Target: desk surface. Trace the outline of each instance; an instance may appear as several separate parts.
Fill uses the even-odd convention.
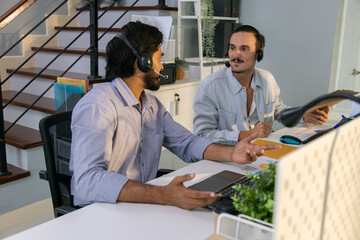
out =
[[[197,209],[190,211],[171,206],[131,203],[119,203],[115,204],[99,203],[98,202],[25,231],[9,237],[8,239],[35,239],[39,240],[58,239],[64,240],[65,239],[128,239],[182,239],[204,239],[214,233],[214,225],[212,212],[204,209]],[[234,164],[227,164],[203,160],[173,172],[160,178],[152,180],[150,183],[156,185],[166,185],[175,176],[194,172],[197,174],[194,180],[185,183],[186,186],[191,185],[198,181],[222,170],[229,170],[237,172],[243,172]]]
[[[94,239],[155,239],[159,240],[164,239],[204,239],[214,233],[214,222],[212,212],[204,209],[197,209],[190,211],[171,206],[156,205],[150,204],[126,203],[109,204],[105,203],[95,203],[88,206],[25,231],[12,236],[7,239],[11,240],[24,239],[47,239],[85,239],[89,240]],[[196,177],[191,181],[184,183],[185,187],[191,185],[203,179],[223,170],[228,170],[241,173],[247,172],[234,163],[222,163],[203,160],[175,171],[169,174],[151,181],[149,183],[155,185],[166,185],[176,176],[191,173],[196,173]],[[273,141],[278,142],[279,136],[286,133],[286,128],[272,134],[266,139]]]

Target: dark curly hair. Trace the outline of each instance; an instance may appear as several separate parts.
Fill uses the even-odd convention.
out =
[[[124,41],[117,37],[115,37],[107,44],[106,51],[106,81],[112,81],[114,78],[119,77],[123,78],[132,76],[135,72],[133,65],[136,58],[134,54]],[[145,53],[152,57],[152,56],[158,49],[159,45],[161,45],[163,40],[163,36],[161,32],[155,27],[136,21],[138,22],[130,22],[121,28],[120,32],[123,34],[135,50],[141,55]]]

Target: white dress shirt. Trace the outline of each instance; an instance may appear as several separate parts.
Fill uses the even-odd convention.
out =
[[[193,105],[196,114],[194,120],[194,132],[196,135],[209,137],[214,141],[227,144],[233,144],[238,141],[239,131],[246,131],[250,130],[260,121],[272,124],[279,115],[279,113],[287,107],[280,98],[280,89],[271,73],[263,69],[255,68],[250,87],[254,90],[254,94],[249,115],[247,113],[247,97],[246,88],[242,86],[234,76],[230,68],[226,67],[205,78],[199,87]]]

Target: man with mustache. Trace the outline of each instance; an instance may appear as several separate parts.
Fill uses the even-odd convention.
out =
[[[273,121],[278,118],[280,112],[288,107],[280,100],[280,89],[271,73],[263,69],[255,68],[256,61],[261,61],[264,54],[263,50],[265,46],[265,37],[261,34],[254,27],[247,25],[241,25],[234,30],[230,39],[228,53],[230,62],[230,66],[222,69],[205,78],[199,87],[193,105],[196,114],[194,120],[194,132],[196,135],[209,137],[218,142],[229,144],[233,144],[247,137],[253,133],[256,133],[258,137],[266,137],[270,134]],[[303,117],[304,121],[309,124],[324,124],[328,118],[329,106],[323,109],[317,109]]]
[[[163,54],[160,47],[164,36],[157,28],[138,22],[130,22],[121,28],[120,32],[108,43],[106,50],[106,78],[107,82],[91,90],[78,102],[73,111],[71,124],[72,138],[70,169],[73,173],[71,184],[71,190],[74,197],[74,205],[84,206],[96,202],[136,202],[172,205],[187,209],[206,206],[215,201],[220,195],[212,192],[196,191],[186,188],[183,183],[194,178],[196,174],[189,174],[175,177],[167,186],[156,186],[145,183],[156,177],[162,145],[187,162],[195,162],[203,159],[233,162],[244,164],[253,162],[267,149],[279,148],[279,146],[258,146],[250,143],[257,135],[252,135],[240,142],[235,146],[225,146],[213,143],[208,139],[195,136],[179,124],[175,122],[162,104],[153,95],[146,93],[143,89],[158,90],[160,86],[159,72],[164,69],[161,60]]]

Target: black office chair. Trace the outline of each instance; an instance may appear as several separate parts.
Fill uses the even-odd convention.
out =
[[[55,217],[58,217],[72,211],[78,209],[73,204],[73,198],[70,191],[70,183],[72,174],[69,169],[69,165],[71,146],[71,131],[70,127],[72,110],[67,112],[56,113],[42,119],[39,123],[39,128],[44,151],[46,167],[46,171],[43,170],[39,172],[40,178],[48,181],[49,182]]]
[[[70,127],[72,110],[67,112],[56,113],[42,119],[39,123],[39,129],[42,140],[46,165],[46,171],[43,170],[39,172],[40,178],[48,181],[49,182],[55,217],[57,217],[80,208],[73,205],[73,196],[71,195],[70,186],[72,173],[69,170],[69,164],[71,148],[71,138],[72,136]],[[173,171],[172,169],[159,169],[156,178]]]

